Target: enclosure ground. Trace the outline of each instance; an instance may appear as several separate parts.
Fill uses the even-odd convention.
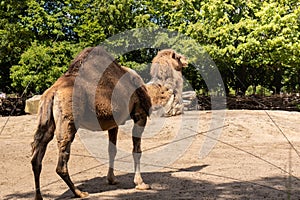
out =
[[[296,149],[300,151],[300,128],[299,124],[300,112],[271,111],[227,110],[225,117],[221,135],[213,150],[205,158],[199,159],[199,153],[205,137],[202,133],[193,137],[193,142],[188,148],[173,164],[166,166],[155,165],[156,170],[143,173],[144,181],[150,184],[153,189],[145,191],[138,191],[134,189],[132,172],[116,170],[119,184],[111,186],[106,183],[107,166],[104,160],[102,163],[93,157],[87,150],[77,135],[73,143],[69,165],[69,171],[74,182],[79,188],[91,194],[86,199],[191,199],[300,199],[300,157],[287,141],[279,129],[280,128]],[[16,117],[10,117],[0,136],[0,199],[32,199],[34,195],[34,185],[30,162],[31,157],[30,146],[36,126],[36,115],[27,115]],[[55,137],[50,143],[43,164],[43,170],[41,176],[41,190],[45,199],[69,199],[73,197],[72,193],[55,172],[57,160],[57,150]],[[173,117],[167,119],[159,133],[147,138],[143,139],[142,144],[143,150],[148,149],[160,144],[172,142],[180,117]],[[199,131],[203,133],[209,133],[212,115],[212,111],[188,111],[184,115],[190,119],[184,122],[184,127],[194,127],[195,123],[199,123]],[[129,152],[132,145],[129,131],[132,124],[126,123],[120,130],[118,145],[121,149]],[[7,120],[7,117],[0,117],[0,131]],[[170,156],[169,152],[161,151],[161,158]],[[95,136],[106,137],[104,133],[95,132]],[[147,151],[143,155],[144,159],[152,151]],[[107,147],[103,145],[103,151],[107,151]],[[272,121],[276,122],[277,126]]]

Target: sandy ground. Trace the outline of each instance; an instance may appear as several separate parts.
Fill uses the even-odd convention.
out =
[[[134,189],[132,167],[130,129],[133,124],[127,123],[121,127],[118,144],[119,149],[116,165],[116,174],[120,183],[116,185],[108,185],[106,181],[107,165],[106,154],[107,148],[104,143],[108,140],[105,132],[88,132],[84,130],[80,130],[73,143],[71,157],[69,164],[69,171],[74,182],[78,187],[90,194],[86,199],[242,199],[300,199],[300,158],[297,153],[300,149],[300,128],[299,123],[300,113],[280,111],[226,111],[223,119],[214,120],[219,113],[214,116],[212,112],[202,111],[187,111],[183,117],[174,117],[166,119],[160,119],[152,118],[149,122],[149,127],[146,129],[142,143],[143,151],[142,168],[144,181],[152,186],[152,190],[138,191]],[[30,145],[36,125],[36,115],[27,115],[18,117],[0,117],[0,131],[6,122],[7,123],[0,136],[0,199],[32,199],[34,195],[34,185],[30,162]],[[73,195],[65,184],[55,172],[57,157],[56,139],[49,144],[44,160],[41,181],[41,190],[45,199],[71,199]],[[204,148],[209,154],[200,158],[200,151],[207,143],[205,134],[215,137],[211,128],[217,128],[221,134],[217,141],[213,139],[211,144],[217,143],[210,152],[208,147]],[[289,143],[285,137],[289,138]]]

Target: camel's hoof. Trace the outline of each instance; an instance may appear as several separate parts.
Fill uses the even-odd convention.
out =
[[[80,198],[84,198],[88,196],[90,194],[87,192],[81,192],[80,190],[76,190],[75,193],[76,193],[75,196]]]
[[[151,189],[150,185],[149,184],[141,183],[143,184],[136,185],[135,189],[136,188],[138,190],[147,190]]]

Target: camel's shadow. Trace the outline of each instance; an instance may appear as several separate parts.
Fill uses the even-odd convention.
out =
[[[167,172],[163,172],[143,173],[144,180],[151,184],[152,190],[141,191],[133,189],[134,185],[133,181],[134,174],[126,174],[117,177],[119,182],[117,185],[108,185],[106,182],[106,177],[98,177],[82,182],[78,187],[83,190],[89,192],[90,196],[86,198],[91,200],[96,199],[151,199],[155,200],[160,199],[275,199],[300,199],[300,180],[296,179],[290,180],[292,184],[292,188],[289,188],[288,177],[276,177],[264,178],[252,181],[232,181],[228,183],[217,184],[199,179],[185,178],[174,176],[174,173],[180,172],[195,173],[200,173],[203,168],[207,167],[207,165],[203,165],[201,166],[195,166],[187,168],[175,170],[171,170]],[[56,199],[59,200],[72,198],[73,194],[69,190]],[[121,192],[112,196],[101,193],[115,190],[130,190],[130,192]]]
[[[165,199],[300,199],[300,180],[296,178],[280,177],[269,177],[256,180],[248,181],[231,180],[226,183],[217,184],[212,182],[202,180],[200,175],[207,176],[219,176],[220,180],[226,178],[218,175],[208,174],[200,171],[208,165],[202,165],[200,166],[194,166],[187,168],[179,169],[175,169],[165,172],[159,172],[143,173],[144,180],[151,185],[152,190],[140,191],[134,189],[134,184],[133,182],[134,174],[131,173],[117,176],[119,183],[116,185],[108,185],[106,181],[106,176],[98,177],[81,182],[78,187],[84,191],[89,192],[90,196],[84,199],[94,200],[99,199],[148,199],[152,200]],[[58,196],[51,194],[51,191],[43,189],[44,199],[54,199],[58,200],[67,199],[73,199],[74,196],[70,190],[65,191],[62,195]],[[34,195],[32,191],[27,193],[7,195],[4,199],[32,199]],[[190,176],[180,176],[179,173],[191,173]],[[198,178],[193,178],[194,174],[198,176]],[[108,194],[111,190],[114,194]]]
[[[152,189],[143,191],[137,190],[131,194],[125,195],[115,195],[112,197],[119,199],[138,199],[142,197],[148,199],[154,197],[152,193],[158,193],[162,190],[166,190],[169,191],[169,187],[174,184],[184,184],[180,178],[172,177],[172,173],[177,172],[196,172],[208,166],[206,165],[202,165],[200,166],[195,166],[187,168],[181,169],[175,169],[171,171],[166,172],[162,172],[142,173],[143,179],[151,185]],[[100,194],[103,192],[118,190],[131,190],[135,188],[135,184],[133,183],[134,175],[133,173],[129,173],[121,176],[117,176],[118,184],[114,185],[108,185],[106,180],[106,176],[100,177],[96,177],[92,179],[83,182],[77,187],[82,190],[87,192],[91,195],[84,199],[99,199],[100,197],[106,199]],[[55,199],[59,200],[71,198],[73,195],[70,189],[63,194],[59,197]],[[110,198],[107,195],[106,198]],[[99,195],[97,198],[97,193]],[[155,192],[152,191],[155,190]]]

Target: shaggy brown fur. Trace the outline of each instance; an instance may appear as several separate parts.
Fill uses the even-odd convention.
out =
[[[182,55],[177,53],[171,49],[166,49],[158,52],[157,56],[155,56],[152,62],[150,73],[152,77],[152,81],[151,82],[162,85],[173,91],[174,95],[174,101],[171,107],[164,115],[169,116],[180,114],[183,112],[182,95],[183,83],[182,72],[182,68],[188,65],[187,59]]]
[[[133,71],[121,66],[107,53],[99,47],[85,49],[74,59],[69,68],[68,72],[58,79],[49,89],[45,91],[41,98],[38,117],[38,126],[32,144],[32,148],[33,156],[31,161],[35,179],[35,186],[36,188],[35,199],[42,199],[40,188],[40,176],[42,165],[42,161],[48,144],[56,133],[59,151],[59,156],[56,171],[69,187],[76,197],[86,197],[88,194],[79,190],[72,182],[69,175],[67,165],[69,159],[71,144],[78,128],[84,128],[94,130],[108,130],[109,136],[109,168],[107,177],[109,184],[115,184],[116,180],[113,172],[114,160],[116,153],[116,145],[118,126],[130,118],[134,120],[134,126],[132,132],[134,165],[135,173],[134,181],[137,189],[149,189],[149,185],[144,183],[140,173],[141,141],[141,136],[152,106],[152,102],[160,104],[170,97],[170,94],[166,92],[159,92],[160,88],[164,91],[167,89],[155,84],[146,87],[140,77]],[[148,96],[153,94],[156,96]]]

